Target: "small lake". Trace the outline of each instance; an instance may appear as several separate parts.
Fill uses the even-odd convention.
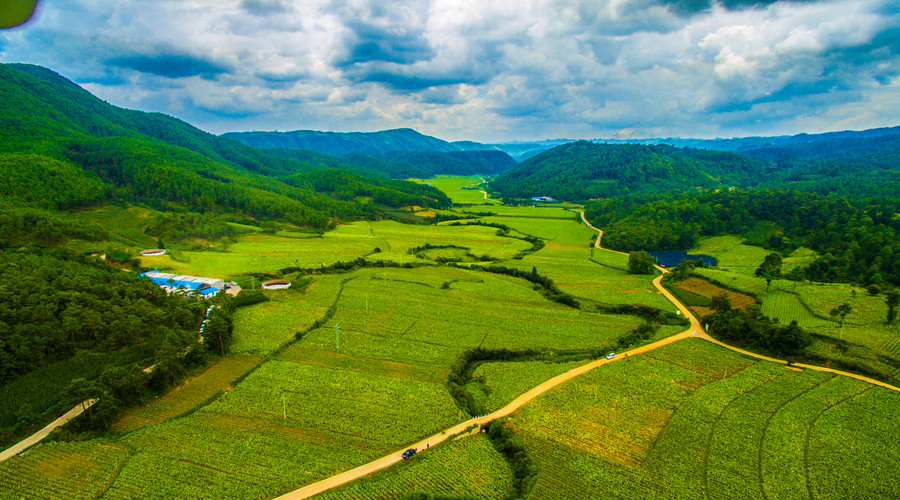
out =
[[[667,267],[673,267],[685,260],[695,260],[702,259],[705,264],[709,266],[717,266],[717,259],[711,256],[700,254],[696,255],[690,254],[683,250],[667,250],[665,251],[653,251],[647,252],[649,256],[655,259],[657,264]]]

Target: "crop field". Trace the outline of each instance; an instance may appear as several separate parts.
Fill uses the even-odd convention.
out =
[[[495,228],[478,226],[410,225],[388,220],[373,222],[365,221],[342,225],[321,237],[268,235],[259,233],[247,234],[228,247],[226,251],[182,251],[177,261],[171,254],[141,258],[144,265],[174,272],[213,277],[234,277],[246,272],[269,272],[288,267],[317,267],[341,261],[349,261],[361,256],[399,262],[416,262],[416,257],[406,253],[409,249],[427,244],[436,245],[455,245],[469,248],[474,255],[485,255],[497,259],[511,258],[520,251],[532,247],[528,242],[497,236]],[[372,254],[377,247],[382,253]]]
[[[450,268],[431,268],[433,283],[416,282],[422,270],[391,270],[382,277],[382,269],[360,270],[358,278],[347,282],[338,304],[337,314],[323,328],[310,332],[298,346],[330,352],[336,350],[336,333],[340,334],[340,349],[342,353],[366,358],[395,361],[418,365],[447,367],[464,350],[476,347],[497,348],[527,348],[580,349],[603,346],[636,327],[642,320],[632,316],[588,314],[548,301],[532,289],[529,282],[497,275]]]
[[[537,483],[529,498],[587,498],[599,491],[614,492],[620,498],[848,498],[895,498],[900,492],[900,485],[892,472],[900,463],[900,455],[890,443],[900,424],[892,415],[900,406],[898,394],[860,381],[821,372],[794,371],[775,364],[753,361],[700,340],[688,339],[590,373],[549,392],[518,412],[515,420],[530,451],[541,465]],[[698,359],[713,360],[718,366],[706,365]]]
[[[345,487],[324,493],[314,498],[323,500],[394,500],[412,492],[467,498],[492,500],[505,497],[511,485],[510,468],[483,433],[474,436],[433,447],[409,460],[387,470],[349,484]]]
[[[122,414],[113,425],[113,430],[120,431],[127,431],[158,423],[181,414],[202,403],[217,393],[226,389],[231,382],[258,363],[261,358],[242,354],[234,354],[218,361],[211,365],[201,373],[191,378],[167,393],[151,401],[147,402],[146,406],[133,409]]]
[[[883,296],[870,296],[862,289],[849,284],[797,282],[782,280],[773,281],[767,293],[764,279],[730,272],[711,269],[697,269],[698,273],[705,277],[727,284],[733,288],[746,291],[760,297],[763,313],[772,318],[777,318],[783,324],[796,320],[798,324],[817,336],[807,352],[828,362],[835,361],[850,367],[857,367],[884,379],[900,380],[900,325],[884,325],[887,309]],[[838,321],[830,317],[830,311],[845,302],[853,309],[846,317],[843,332]]]
[[[374,238],[354,238],[350,235],[338,234],[340,230],[335,230],[320,238],[301,238],[254,233],[243,236],[239,241],[230,245],[226,251],[180,251],[180,261],[176,261],[171,254],[153,257],[142,257],[142,265],[168,271],[193,275],[228,278],[249,272],[270,272],[290,266],[313,267],[331,264],[338,261],[348,261],[369,253],[380,243]]]
[[[478,176],[451,176],[447,175],[426,179],[410,179],[419,183],[427,183],[442,191],[450,197],[454,204],[469,204],[482,205],[486,203],[495,204],[500,203],[490,198],[486,199],[481,191],[477,186],[482,183],[482,177]],[[462,189],[464,188],[475,188],[473,189]]]
[[[836,322],[828,320],[815,316],[801,301],[798,295],[780,290],[773,290],[763,296],[762,311],[765,315],[771,318],[778,318],[780,322],[785,323],[792,321],[797,321],[799,326],[810,329],[825,329],[829,328],[833,329],[839,326]]]
[[[785,274],[795,269],[801,269],[806,267],[816,260],[818,256],[817,252],[804,247],[801,247],[796,249],[789,255],[783,258],[782,263],[782,273]]]
[[[534,267],[538,273],[549,277],[563,291],[575,296],[609,304],[643,304],[674,312],[676,308],[652,285],[653,275],[644,275],[628,274],[624,271],[590,261],[590,250],[587,245],[581,246],[549,242],[541,250],[520,260],[502,262],[503,266],[529,271]],[[603,252],[595,251],[595,255]]]
[[[337,298],[341,288],[342,275],[317,275],[313,283],[303,292],[289,289],[281,291],[266,292],[270,301],[239,308],[234,315],[234,325],[233,342],[229,349],[235,353],[251,353],[266,354],[293,338],[296,333],[304,331],[316,321],[322,318]]]
[[[542,361],[524,361],[520,362],[487,362],[482,364],[474,371],[472,381],[465,386],[478,404],[483,406],[486,412],[491,412],[501,408],[520,395],[548,380],[562,373],[585,363],[586,361],[557,363]]]
[[[112,478],[128,459],[129,451],[126,447],[111,443],[96,441],[89,443],[74,442],[70,443],[55,442],[42,444],[28,451],[22,456],[12,458],[0,463],[0,498],[9,499],[20,499],[29,498],[50,500],[55,499],[67,500],[96,498],[106,490]]]
[[[756,303],[756,299],[751,296],[723,288],[702,279],[692,277],[676,282],[670,285],[673,288],[687,292],[688,295],[682,298],[690,300],[692,295],[697,297],[693,301],[689,300],[687,304],[691,307],[698,317],[698,319],[713,312],[708,306],[709,301],[716,295],[725,294],[734,308],[742,309],[749,305]],[[706,304],[701,304],[705,298]]]
[[[697,245],[687,253],[694,254],[705,254],[715,257],[718,261],[717,269],[725,271],[730,271],[745,275],[753,276],[755,271],[771,251],[759,247],[742,244],[742,239],[735,236],[717,236],[706,238],[701,238]]]
[[[564,208],[580,208],[576,205],[554,205],[537,205],[509,206],[505,205],[485,206],[476,205],[469,207],[464,207],[458,210],[463,213],[472,213],[472,214],[489,212],[496,216],[508,218],[538,218],[561,219],[574,219],[575,213]]]

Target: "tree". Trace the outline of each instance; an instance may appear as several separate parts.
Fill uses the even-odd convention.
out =
[[[888,307],[887,316],[887,323],[890,324],[896,319],[897,315],[896,307],[900,302],[900,291],[892,290],[885,293],[885,302]]]
[[[845,318],[852,310],[851,306],[846,303],[834,308],[829,312],[833,319],[840,315],[840,336],[842,339],[842,334],[844,323]]]
[[[81,404],[86,411],[92,426],[94,422],[91,407],[85,404],[87,400],[99,398],[101,390],[94,382],[81,378],[72,379],[64,392],[69,404]]]
[[[771,253],[765,257],[763,262],[755,271],[755,276],[765,278],[767,283],[766,292],[768,292],[772,280],[781,276],[781,271],[782,259],[780,255],[776,253]]]
[[[712,297],[710,305],[710,308],[715,311],[724,312],[730,311],[733,308],[728,297],[725,293],[721,293]]]
[[[637,251],[629,253],[629,259],[627,267],[627,272],[630,274],[653,274],[654,270],[654,260],[644,251]]]

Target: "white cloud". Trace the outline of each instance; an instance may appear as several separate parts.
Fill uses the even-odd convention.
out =
[[[165,0],[160,2],[83,0],[64,3],[47,3],[35,23],[0,34],[0,60],[43,64],[83,83],[95,94],[120,105],[170,113],[212,131],[304,128],[362,130],[409,126],[449,139],[506,140],[568,135],[575,137],[611,136],[623,129],[633,136],[658,135],[705,136],[802,132],[803,126],[860,128],[896,124],[900,60],[893,26],[900,25],[900,17],[887,0],[830,0],[812,3],[777,3],[744,10],[727,10],[717,5],[703,12],[674,12],[664,0],[428,0],[402,1],[372,0],[238,0],[210,2]],[[166,72],[166,63],[181,65]]]

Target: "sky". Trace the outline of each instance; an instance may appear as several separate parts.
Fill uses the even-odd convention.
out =
[[[758,1],[748,0],[310,0],[42,0],[34,17],[25,25],[0,31],[0,62],[28,62],[49,67],[116,106],[170,114],[207,131],[294,130],[370,131],[406,127],[447,140],[471,140],[485,143],[563,138],[735,137],[856,130],[900,124],[900,2],[893,0]]]

